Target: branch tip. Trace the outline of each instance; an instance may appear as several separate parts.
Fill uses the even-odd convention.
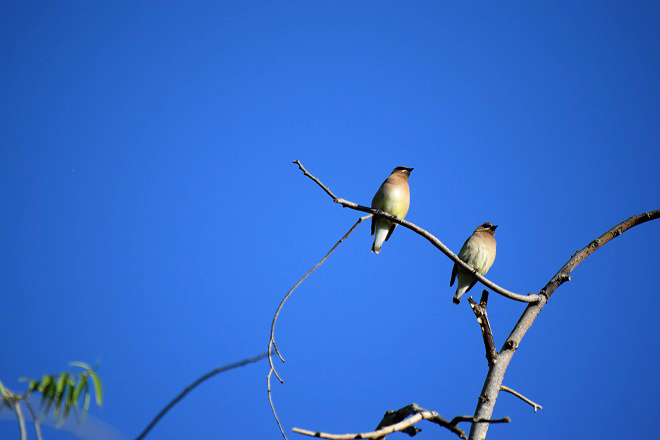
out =
[[[520,393],[504,385],[500,385],[500,390],[507,392],[517,397],[527,403],[533,407],[534,412],[537,412],[538,409],[542,410],[543,408],[542,406],[534,402]]]

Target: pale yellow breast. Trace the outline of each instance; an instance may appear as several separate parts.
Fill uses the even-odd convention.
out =
[[[403,219],[406,215],[409,209],[410,201],[409,188],[407,182],[403,181],[392,183],[388,181],[383,183],[374,197],[372,203],[372,207],[378,209],[382,210]]]

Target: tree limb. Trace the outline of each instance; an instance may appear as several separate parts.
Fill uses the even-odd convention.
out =
[[[489,321],[486,308],[487,308],[488,294],[488,290],[483,290],[481,299],[478,305],[471,297],[467,298],[471,308],[475,315],[480,326],[484,342],[488,364],[490,366],[495,363],[498,354],[496,349],[491,327]]]
[[[244,359],[240,361],[217,368],[207,373],[199,378],[189,385],[161,410],[148,425],[136,438],[136,440],[143,440],[149,432],[168,411],[188,394],[192,390],[205,381],[218,374],[259,361],[267,357],[269,353],[263,353],[253,357]]]
[[[467,270],[484,285],[494,291],[506,297],[517,301],[531,303],[539,301],[542,298],[537,294],[533,294],[523,295],[512,292],[497,285],[484,277],[473,268],[464,262],[432,234],[412,223],[399,218],[388,213],[357,204],[335,196],[320,180],[310,174],[298,160],[292,162],[298,165],[299,169],[307,176],[320,186],[335,202],[345,207],[379,216],[386,218],[391,221],[415,232],[428,240],[432,244],[457,264]]]
[[[655,219],[660,218],[660,209],[633,216],[615,226],[590,243],[584,248],[574,254],[568,261],[546,285],[540,292],[541,300],[536,303],[529,304],[525,310],[501,349],[496,363],[490,367],[475,410],[475,417],[482,418],[488,418],[492,414],[497,397],[502,384],[504,374],[520,342],[550,297],[560,285],[571,279],[570,274],[583,260],[613,238],[617,237],[630,228]],[[471,428],[469,440],[483,440],[487,434],[488,424],[474,423]]]
[[[456,426],[462,422],[505,423],[511,422],[508,417],[501,419],[490,420],[484,419],[476,419],[470,416],[458,416],[450,421],[440,416],[437,412],[424,409],[413,403],[395,411],[387,411],[375,431],[362,433],[334,434],[308,430],[297,428],[293,428],[293,432],[313,437],[336,440],[371,439],[377,440],[386,438],[385,436],[395,432],[404,432],[411,436],[416,435],[421,429],[412,426],[422,420],[428,420],[449,430],[461,438],[465,439],[465,432]]]

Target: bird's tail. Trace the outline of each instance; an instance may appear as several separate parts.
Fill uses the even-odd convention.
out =
[[[375,237],[374,242],[372,246],[371,251],[379,255],[382,245],[388,236],[389,226],[380,222],[376,226]]]
[[[453,298],[453,303],[455,304],[459,304],[461,300],[462,295],[467,291],[470,285],[470,283],[465,284],[461,283],[460,276],[459,277],[459,281],[455,294]]]

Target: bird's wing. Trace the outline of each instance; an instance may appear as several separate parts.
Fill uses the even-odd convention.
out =
[[[478,281],[477,278],[473,277],[473,279],[471,283],[467,289],[464,293],[465,293],[469,292],[476,283]]]
[[[450,282],[450,288],[454,284],[456,277],[458,273],[458,268],[456,262],[453,267]]]
[[[386,242],[390,237],[392,234],[394,230],[397,225],[398,224],[392,224],[385,239]]]

